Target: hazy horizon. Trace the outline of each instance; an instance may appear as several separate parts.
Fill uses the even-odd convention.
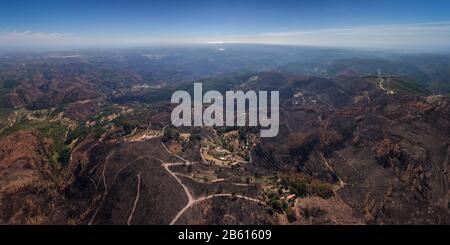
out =
[[[209,44],[232,43],[286,45],[329,47],[423,50],[430,51],[450,50],[450,17],[448,13],[450,3],[438,0],[430,1],[417,0],[409,1],[388,1],[366,2],[350,0],[342,1],[324,1],[320,3],[313,1],[256,1],[252,0],[242,1],[203,0],[183,1],[172,0],[166,1],[47,1],[30,1],[1,1],[0,6],[0,49],[24,49],[45,48],[58,49],[96,47],[131,47],[153,45]]]

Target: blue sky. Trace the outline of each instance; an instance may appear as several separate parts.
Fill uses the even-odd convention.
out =
[[[322,1],[280,0],[276,1],[266,0],[195,0],[117,1],[113,0],[105,1],[67,1],[63,0],[45,1],[16,1],[1,0],[0,5],[0,46],[17,45],[127,45],[161,43],[190,43],[237,42],[363,47],[406,48],[422,47],[435,48],[446,47],[450,40],[450,2],[441,0],[390,0],[358,0],[326,0]]]

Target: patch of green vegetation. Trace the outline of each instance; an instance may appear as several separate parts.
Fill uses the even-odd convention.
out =
[[[313,196],[317,196],[321,197],[325,199],[333,196],[333,190],[331,184],[315,180],[307,176],[300,174],[292,174],[286,175],[281,176],[281,185],[285,188],[287,188],[293,193],[300,197]]]
[[[37,131],[43,135],[45,136],[50,135],[54,135],[53,133],[58,130],[51,130],[62,126],[57,124],[45,123],[24,122],[16,124],[15,125],[4,130],[0,135],[3,137],[20,130],[24,130]]]
[[[120,116],[112,121],[117,127],[121,127],[125,132],[126,134],[130,134],[140,123],[139,121],[128,118],[124,116]]]
[[[254,176],[254,179],[255,183],[259,184],[260,186],[263,182],[263,177],[260,175],[256,173]]]
[[[92,120],[97,122],[98,123],[99,123],[101,118],[111,115],[115,113],[120,113],[120,109],[113,106],[107,106],[109,107],[102,108],[101,112],[95,115],[88,117],[89,120]]]
[[[70,144],[73,140],[78,139],[76,138],[82,139],[88,136],[91,132],[91,128],[87,127],[83,125],[79,125],[73,130],[69,131],[66,140],[66,144]]]
[[[104,128],[99,125],[94,126],[92,127],[88,127],[84,124],[80,124],[82,125],[79,125],[74,129],[68,132],[67,138],[66,139],[65,144],[69,144],[74,140],[78,138],[80,141],[85,138],[91,134],[93,134],[95,138],[100,138],[102,134],[106,131]]]
[[[332,196],[333,194],[332,186],[330,184],[326,183],[312,183],[310,187],[312,188],[312,192],[316,195],[323,198],[328,198]]]
[[[183,148],[183,149],[190,148],[194,147],[200,144],[202,139],[200,135],[193,133],[192,133],[188,142],[182,142]],[[180,136],[177,137],[179,138],[175,140],[178,140],[180,139]]]
[[[280,213],[288,209],[289,206],[288,205],[286,201],[282,200],[280,200],[280,197],[278,193],[274,192],[271,192],[267,194],[268,202],[269,206],[275,211]]]
[[[171,140],[178,140],[180,136],[179,132],[176,130],[170,127],[166,127],[168,128],[165,128],[163,137],[162,138],[163,141],[166,142],[170,141]]]
[[[71,156],[69,151],[64,143],[66,128],[60,124],[43,122],[36,123],[34,122],[24,122],[22,123],[18,123],[11,127],[4,130],[0,135],[0,137],[3,137],[20,130],[24,130],[33,131],[37,132],[39,136],[43,139],[50,139],[52,143],[50,148],[48,152],[45,152],[47,158],[51,164],[57,165],[57,163],[63,164],[63,165],[67,163],[68,159],[67,155]]]
[[[433,93],[440,94],[447,96],[450,96],[450,82],[445,83],[441,82],[435,82],[431,84],[430,87],[433,92]]]
[[[285,179],[285,183],[284,181],[283,184],[287,185],[292,192],[299,196],[303,197],[308,195],[308,187],[309,183],[304,179],[300,179],[292,181],[288,180]]]
[[[399,93],[403,93],[420,94],[425,95],[430,94],[430,91],[425,86],[421,84],[417,81],[411,78],[402,77],[400,78],[393,78],[390,82],[390,88],[394,91]],[[384,84],[385,88],[388,84]]]

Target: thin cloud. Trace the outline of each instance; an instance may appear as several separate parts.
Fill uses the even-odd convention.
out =
[[[329,34],[338,34],[347,35],[366,34],[389,35],[393,34],[402,35],[407,35],[427,33],[431,33],[443,31],[444,32],[450,32],[450,22],[434,22],[432,23],[420,23],[416,24],[394,25],[371,26],[361,27],[340,28],[330,29],[308,30],[304,31],[282,32],[263,33],[262,36],[298,36],[316,34],[320,34],[324,35]]]
[[[60,33],[54,32],[50,33],[44,32],[39,32],[25,31],[21,32],[13,31],[6,32],[0,33],[0,44],[7,45],[43,45],[66,44],[71,44],[75,43],[81,39],[76,34],[67,33]]]
[[[450,39],[450,22],[434,22],[432,23],[425,23],[398,25],[392,25],[372,26],[343,28],[282,32],[263,33],[258,37],[254,37],[258,40],[265,42],[284,44],[324,45],[329,46],[364,47],[397,48],[434,48],[449,47]]]

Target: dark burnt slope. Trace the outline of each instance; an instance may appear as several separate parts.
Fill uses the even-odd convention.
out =
[[[264,139],[261,145],[265,152],[264,159],[268,156],[286,172],[298,171],[328,182],[342,185],[335,194],[351,206],[355,214],[364,219],[366,223],[389,224],[423,224],[450,223],[448,208],[448,168],[450,153],[450,102],[448,98],[440,96],[423,97],[409,94],[398,94],[389,95],[378,86],[374,80],[357,77],[341,77],[330,79],[303,77],[293,77],[277,74],[262,74],[260,80],[255,82],[250,88],[279,89],[282,95],[281,102],[282,107],[280,133],[275,139]]]

